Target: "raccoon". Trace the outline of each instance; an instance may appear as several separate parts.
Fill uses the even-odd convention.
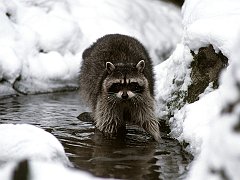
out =
[[[153,136],[155,140],[160,141],[160,136],[159,125],[154,113],[154,80],[151,60],[146,50],[140,42],[134,38],[126,35],[114,34],[109,34],[100,38],[88,48],[84,51],[82,56],[83,60],[80,73],[80,91],[81,95],[89,104],[93,111],[93,117],[97,128],[101,131],[108,134],[117,134],[119,130],[125,127],[127,123],[137,125],[141,127]]]

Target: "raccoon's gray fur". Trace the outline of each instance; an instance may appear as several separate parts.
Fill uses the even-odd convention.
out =
[[[158,141],[160,140],[160,135],[158,122],[154,114],[154,91],[153,93],[154,83],[152,65],[149,55],[141,43],[137,40],[129,36],[117,34],[110,34],[98,39],[96,42],[83,52],[83,61],[80,74],[80,88],[81,96],[88,102],[92,109],[95,123],[97,128],[105,133],[113,134],[117,133],[120,128],[125,127],[126,123],[136,124],[145,129],[149,133]]]

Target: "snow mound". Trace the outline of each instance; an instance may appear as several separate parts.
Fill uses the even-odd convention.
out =
[[[136,37],[146,46],[150,53],[155,64],[157,64],[168,57],[175,45],[180,39],[182,30],[181,21],[180,10],[176,7],[160,1],[136,0],[129,1],[125,0],[121,1],[103,0],[96,1],[92,0],[87,1],[83,0],[66,0],[56,1],[52,0],[48,1],[44,0],[10,0],[6,1],[0,1],[0,44],[1,48],[0,55],[0,82],[7,82],[11,84],[16,91],[26,94],[67,90],[79,88],[78,77],[81,61],[81,55],[84,49],[94,42],[98,38],[106,34],[113,33],[120,33],[130,35]]]
[[[102,179],[104,178],[100,178],[94,177],[88,173],[77,170],[64,167],[62,164],[56,163],[51,162],[51,163],[42,162],[34,161],[28,161],[29,170],[28,173],[29,180],[46,180],[50,179],[67,180],[65,179],[78,180],[82,179],[85,180]],[[0,179],[5,180],[12,180],[13,175],[17,168],[19,170],[20,163],[9,163],[3,167],[1,167],[0,178]],[[22,174],[20,175],[23,175],[23,171]]]
[[[27,174],[29,180],[62,179],[70,179],[74,180],[81,179],[102,179],[100,178],[94,177],[88,173],[72,168],[73,166],[69,160],[66,155],[63,147],[59,141],[51,134],[47,132],[42,129],[32,125],[26,124],[0,124],[0,136],[2,137],[0,140],[0,165],[1,169],[0,174],[0,180],[12,180],[15,174],[18,178],[23,177]]]
[[[71,164],[66,155],[63,147],[59,141],[51,134],[35,126],[27,124],[0,124],[0,136],[5,138],[0,138],[0,162],[3,163],[13,161],[17,161],[25,159],[29,159],[41,161],[49,161],[60,162],[66,165],[71,165]]]
[[[177,89],[179,93],[184,93],[184,91],[186,91],[188,86],[191,82],[190,75],[191,70],[189,69],[191,61],[192,61],[192,56],[188,47],[181,44],[178,44],[175,50],[168,60],[167,60],[160,64],[154,67],[155,77],[156,80],[155,85],[155,98],[157,101],[157,105],[156,112],[158,116],[162,119],[166,119],[169,117],[167,117],[170,111],[174,111],[175,110],[170,108],[167,104],[176,98],[176,93],[174,96],[174,91],[175,93]],[[179,105],[182,103],[178,101]]]
[[[198,129],[203,128],[195,136],[197,140],[202,140],[200,146],[201,151],[197,153],[198,155],[192,166],[188,179],[200,180],[201,179],[229,179],[236,180],[240,178],[239,168],[240,164],[239,158],[240,154],[240,122],[239,120],[240,114],[240,63],[239,58],[240,54],[239,49],[240,41],[234,45],[236,45],[236,47],[232,49],[229,59],[231,63],[225,72],[222,73],[221,80],[221,85],[218,90],[218,94],[215,100],[212,100],[211,104],[207,104],[202,101],[200,106],[197,108],[202,108],[208,106],[202,112],[203,115],[194,117],[199,120]],[[195,150],[197,143],[192,142],[192,138],[188,138]],[[190,126],[194,125],[190,122],[186,122]],[[204,98],[211,95],[207,94]],[[193,132],[193,129],[188,131]],[[200,135],[204,133],[204,136]]]
[[[181,17],[180,13],[178,13],[178,8],[173,5],[160,1],[138,0],[122,0],[121,2],[110,0],[97,0],[99,1],[91,0],[87,1],[81,0],[76,1],[70,1],[70,8],[88,42],[92,42],[106,34],[117,33],[133,36],[140,40],[146,47],[149,51],[154,63],[157,64],[165,59],[172,51],[172,50],[180,40],[182,34]]]
[[[189,70],[192,59],[190,51],[198,52],[199,48],[208,46],[212,44],[216,52],[221,51],[228,59],[229,66],[220,74],[220,80],[218,89],[214,90],[210,88],[211,83],[204,93],[199,96],[199,100],[193,103],[180,106],[180,110],[176,105],[169,122],[172,130],[171,134],[180,141],[189,143],[187,149],[196,157],[193,162],[187,179],[199,180],[202,179],[240,179],[240,175],[239,171],[240,163],[239,159],[240,155],[240,124],[239,120],[240,112],[240,63],[239,59],[240,55],[239,49],[240,43],[240,1],[236,0],[213,0],[210,2],[207,0],[186,0],[182,9],[184,29],[182,41],[169,59],[156,67],[157,80],[156,95],[157,103],[160,108],[158,112],[159,117],[166,118],[166,114],[169,110],[169,103],[174,96],[173,92],[180,93],[188,85],[192,83],[189,77]],[[180,104],[182,102],[175,101]]]

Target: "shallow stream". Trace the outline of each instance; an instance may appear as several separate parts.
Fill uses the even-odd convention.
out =
[[[86,118],[81,121],[76,117],[83,112],[88,111],[79,97],[78,92],[66,92],[58,93],[13,97],[0,100],[0,123],[26,123],[38,126],[46,130],[56,136],[64,146],[67,155],[76,168],[89,172],[100,177],[109,177],[123,179],[165,179],[167,180],[184,179],[189,164],[192,158],[189,154],[185,152],[177,140],[172,139],[168,135],[168,128],[163,126],[161,129],[162,142],[157,144],[150,136],[140,129],[136,127],[128,127],[127,134],[120,139],[109,139],[103,136],[100,132],[96,131],[92,122]]]

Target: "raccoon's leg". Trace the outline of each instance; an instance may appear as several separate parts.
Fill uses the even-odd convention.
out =
[[[104,101],[100,100],[97,103],[96,108],[94,112],[94,118],[96,125],[97,128],[104,133],[112,134],[116,134],[121,130],[124,125],[119,115],[118,108],[114,107],[114,104]]]
[[[147,132],[153,136],[155,140],[159,142],[161,140],[159,127],[159,123],[156,117],[155,116],[153,105],[153,102],[151,101],[138,101],[138,103],[136,103],[134,107],[137,108],[132,111],[134,113],[132,117],[134,117],[135,120],[133,121],[135,122]]]
[[[150,112],[145,116],[142,117],[144,118],[143,121],[142,126],[144,130],[153,136],[155,140],[159,142],[161,139],[159,127],[159,123],[155,116],[154,117],[154,113]]]

